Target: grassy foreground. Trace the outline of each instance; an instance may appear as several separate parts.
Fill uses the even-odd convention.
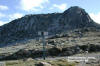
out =
[[[63,59],[59,59],[57,60],[29,60],[25,61],[21,60],[11,61],[6,61],[6,66],[38,66],[35,64],[39,64],[40,62],[44,62],[50,64],[52,66],[73,66],[77,65],[73,62],[70,62],[70,64],[67,60]]]

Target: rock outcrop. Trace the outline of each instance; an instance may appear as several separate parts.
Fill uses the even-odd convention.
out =
[[[87,53],[96,52],[100,52],[100,45],[97,45],[92,44],[88,45],[84,45],[76,46],[78,45],[64,48],[61,48],[53,47],[46,50],[46,57],[50,57],[49,56],[51,57],[56,56],[69,56],[80,53],[84,53],[89,52]],[[43,57],[43,51],[41,50],[30,50],[22,49],[20,50],[15,53],[11,55],[0,58],[0,62],[2,60],[13,60],[20,59],[31,58],[29,57],[34,58],[38,58]]]

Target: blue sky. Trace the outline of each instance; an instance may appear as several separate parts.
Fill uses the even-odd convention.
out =
[[[91,18],[96,22],[100,24],[100,0],[0,0],[0,25],[2,25],[11,21],[15,19],[20,18],[25,15],[30,14],[35,14],[46,13],[61,12],[62,12],[72,6],[80,6],[80,7],[85,9],[86,11],[87,12],[88,12]]]

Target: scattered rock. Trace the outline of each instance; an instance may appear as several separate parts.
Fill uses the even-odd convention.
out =
[[[30,58],[27,58],[26,62],[27,61],[32,61],[34,59]]]
[[[39,66],[50,66],[52,65],[46,62],[38,62],[40,63],[34,65]]]
[[[60,48],[54,47],[47,49],[46,54],[46,56],[68,56],[73,55],[78,53],[82,53],[88,51],[89,52],[93,52],[100,51],[100,45],[96,45],[90,44],[91,45],[87,45],[75,46],[63,48]],[[43,51],[41,50],[36,50],[32,49],[34,50],[22,49],[17,52],[11,55],[3,57],[4,58],[0,58],[0,60],[8,60],[21,59],[25,59],[29,58],[29,60],[33,58],[36,58],[44,56],[43,55]],[[88,49],[88,50],[87,51],[87,49]]]
[[[54,40],[50,40],[49,42],[48,40],[48,44],[55,45],[55,41]]]

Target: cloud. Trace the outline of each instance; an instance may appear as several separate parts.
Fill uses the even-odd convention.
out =
[[[52,5],[54,6],[49,9],[52,9],[57,8],[62,11],[66,10],[67,6],[68,5],[64,3],[59,5],[56,4]]]
[[[9,8],[7,6],[1,5],[0,6],[0,10],[8,10]]]
[[[21,3],[21,9],[25,10],[26,11],[37,11],[41,9],[43,9],[43,4],[45,4],[49,2],[48,0],[21,0],[20,5]]]
[[[1,21],[0,22],[0,26],[4,25],[5,24],[9,22]]]
[[[21,13],[15,13],[11,15],[9,15],[9,19],[10,21],[18,18],[20,18],[24,15]]]
[[[96,22],[100,24],[100,12],[96,14],[92,13],[89,14],[92,19]]]
[[[1,13],[0,14],[0,18],[6,17],[5,16],[5,14]]]
[[[16,13],[9,15],[6,17],[4,16],[7,16],[1,13],[0,14],[0,18],[2,17],[3,18],[4,17],[8,19],[8,21],[4,21],[1,19],[0,22],[0,26],[4,25],[4,24],[8,23],[13,20],[19,18],[20,18],[24,15],[21,13]]]

